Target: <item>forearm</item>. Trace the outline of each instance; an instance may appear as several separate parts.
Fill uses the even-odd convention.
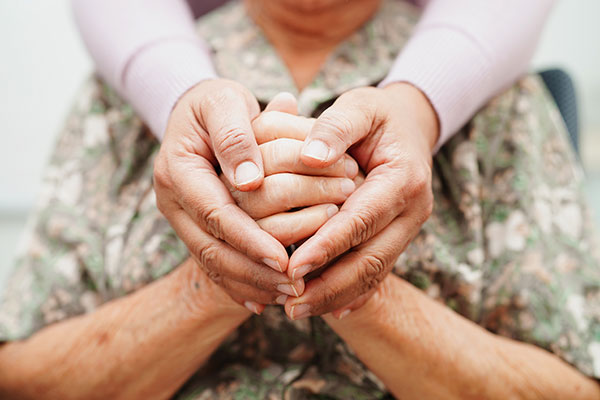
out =
[[[159,139],[163,136],[171,109],[182,94],[201,80],[216,77],[208,50],[196,32],[192,13],[184,0],[105,0],[101,1],[89,0],[72,0],[75,21],[88,50],[94,61],[100,75],[125,98],[129,101]]]
[[[131,399],[168,398],[196,371],[227,335],[249,316],[249,312],[234,303],[191,262],[186,262],[169,275],[128,296],[108,303],[93,313],[49,326],[25,341],[8,343],[0,347],[0,398],[84,398],[91,399],[122,398]]]
[[[475,398],[498,399],[514,398],[525,399],[595,399],[600,398],[600,388],[597,383],[587,378],[551,354],[541,349],[494,335],[432,300],[408,283],[394,276],[389,276],[370,302],[341,321],[327,315],[326,320],[332,327],[356,352],[359,357],[388,387],[395,396],[405,399],[418,398],[463,399]]]
[[[408,82],[423,91],[438,113],[441,130],[438,148],[463,126],[485,102],[516,80],[518,76],[526,72],[554,0],[531,0],[526,2],[515,0],[457,0],[453,1],[439,0],[416,0],[418,4],[425,5],[424,13],[412,36],[400,53],[388,75],[380,85],[384,86],[392,82]]]

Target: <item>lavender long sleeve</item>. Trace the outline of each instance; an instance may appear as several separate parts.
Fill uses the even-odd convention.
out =
[[[434,107],[439,117],[441,131],[438,148],[444,143],[492,96],[511,83],[526,69],[554,0],[414,0],[425,10],[415,32],[397,59],[391,71],[381,85],[397,82],[409,82],[423,91]],[[171,109],[182,94],[198,82],[216,76],[208,53],[203,43],[195,33],[193,18],[225,0],[193,1],[190,6],[183,0],[73,0],[76,23],[101,75],[125,97],[129,100],[157,137],[162,138]]]

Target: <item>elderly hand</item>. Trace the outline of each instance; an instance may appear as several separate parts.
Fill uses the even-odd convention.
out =
[[[357,164],[348,154],[326,168],[309,168],[300,161],[303,140],[313,125],[315,120],[296,116],[297,110],[296,100],[290,94],[282,93],[274,98],[263,113],[253,121],[253,128],[263,159],[265,174],[263,185],[253,192],[240,191],[228,183],[225,177],[221,178],[242,210],[257,220],[258,225],[286,246],[296,243],[312,235],[332,216],[339,211],[337,205],[343,203],[356,187],[352,179],[359,180]],[[304,291],[304,279],[300,279],[276,286],[279,293],[270,293],[264,290],[249,290],[248,285],[243,292],[239,292],[240,285],[233,287],[228,284],[223,284],[233,298],[240,302],[240,298],[254,300],[244,302],[247,307],[260,314],[265,305],[274,302],[284,305],[287,295],[297,296]]]
[[[251,122],[259,113],[259,105],[250,92],[238,83],[222,79],[203,81],[183,95],[172,111],[165,136],[154,169],[155,187],[158,207],[187,246],[190,252],[206,269],[210,277],[224,284],[242,282],[247,286],[238,287],[240,294],[254,288],[267,289],[274,292],[280,284],[289,283],[289,279],[282,273],[287,266],[288,256],[284,246],[275,238],[264,230],[249,216],[237,206],[229,191],[218,177],[215,167],[219,164],[227,181],[240,191],[255,190],[263,183],[263,164],[260,151],[254,137]]]
[[[177,136],[169,145],[174,145],[174,157],[170,159],[167,152],[160,151],[176,168],[170,176],[190,192],[188,199],[193,204],[203,205],[194,196],[216,209],[218,236],[213,237],[197,226],[185,211],[185,197],[189,194],[181,192],[181,198],[166,197],[169,201],[160,210],[171,217],[171,222],[179,235],[189,247],[192,255],[211,279],[223,287],[234,300],[256,313],[261,313],[265,304],[284,303],[287,295],[297,296],[303,292],[305,282],[301,279],[292,282],[287,275],[248,258],[245,254],[262,250],[253,248],[238,251],[219,239],[225,233],[231,234],[235,244],[248,247],[259,238],[251,236],[257,232],[239,231],[240,218],[258,220],[251,225],[262,234],[274,239],[282,247],[294,243],[311,235],[338,209],[335,205],[343,202],[354,189],[353,181],[345,178],[349,167],[353,176],[357,173],[358,167],[355,161],[348,157],[324,169],[309,168],[300,162],[301,140],[278,139],[287,136],[292,137],[296,126],[291,129],[287,128],[274,134],[273,130],[260,129],[252,140],[256,146],[267,176],[259,189],[250,192],[231,183],[224,168],[219,180],[211,164],[206,163],[210,153],[207,146],[202,146],[202,141],[208,140],[206,132]],[[266,120],[279,125],[280,115],[288,115],[278,111],[295,112],[296,102],[292,96],[282,95],[275,98],[255,123],[261,124],[263,114],[267,116]],[[182,122],[190,125],[198,132],[201,126],[193,121],[194,97],[190,109],[174,109],[173,123],[178,124],[181,120],[175,118],[177,110],[189,118]],[[178,186],[171,184],[168,188],[160,187],[169,196],[168,189],[177,190]],[[287,213],[289,209],[307,206],[303,210]],[[219,197],[226,211],[220,213]],[[197,136],[201,139],[191,147],[192,142]],[[218,198],[210,198],[211,191],[217,194]],[[194,153],[184,153],[193,148]],[[247,131],[253,132],[252,124]]]
[[[362,88],[351,90],[343,95],[318,118],[306,140],[302,152],[302,160],[308,167],[325,168],[339,160],[348,150],[367,174],[365,181],[348,199],[338,213],[327,222],[291,256],[287,273],[293,281],[340,258],[307,283],[303,296],[288,299],[285,307],[289,316],[294,319],[335,311],[338,316],[347,314],[348,310],[359,306],[366,298],[365,294],[378,285],[391,269],[396,259],[417,233],[432,211],[433,201],[431,182],[432,149],[438,137],[437,116],[426,98],[419,90],[408,84],[396,83],[384,88]]]

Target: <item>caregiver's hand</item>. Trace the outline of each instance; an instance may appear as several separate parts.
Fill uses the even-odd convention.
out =
[[[343,203],[355,188],[354,180],[360,182],[357,163],[349,156],[344,156],[337,162],[325,168],[309,168],[300,161],[300,156],[304,139],[315,120],[296,116],[297,104],[293,96],[282,92],[270,102],[265,111],[253,121],[253,127],[264,164],[265,178],[262,186],[253,192],[243,192],[230,185],[225,176],[220,176],[239,206],[252,217],[256,219],[259,226],[286,246],[300,241],[312,235],[330,218],[339,211],[336,205]],[[275,303],[284,304],[288,296],[297,296],[304,291],[304,282],[302,278],[292,282],[286,274],[257,269],[252,265],[248,265],[247,273],[233,280],[219,278],[218,283],[225,288],[232,298],[256,313],[262,312],[264,304]],[[268,272],[277,285],[272,284],[256,277]],[[216,264],[211,270],[218,273],[222,266]],[[267,290],[276,287],[277,292]]]
[[[264,175],[261,155],[252,130],[251,120],[259,114],[259,105],[251,93],[239,83],[222,79],[202,81],[182,96],[172,111],[160,151],[155,162],[154,175],[157,205],[196,259],[211,261],[205,263],[209,267],[216,264],[214,250],[227,251],[228,263],[221,263],[220,275],[232,277],[249,276],[257,265],[265,264],[277,271],[283,272],[287,266],[288,257],[284,247],[279,241],[258,226],[254,220],[238,207],[214,169],[219,164],[227,180],[239,190],[244,191],[255,190],[262,184]],[[272,285],[276,286],[278,282],[272,281]]]
[[[291,256],[287,273],[294,280],[325,265],[343,254],[341,258],[307,283],[303,296],[287,300],[286,311],[292,319],[327,313],[345,307],[353,301],[376,287],[391,269],[395,260],[417,233],[432,211],[433,201],[431,182],[432,149],[438,138],[438,124],[435,112],[424,95],[410,84],[396,83],[384,88],[360,88],[347,92],[319,117],[304,143],[301,160],[309,167],[326,167],[334,163],[348,151],[367,174],[365,181],[348,199],[338,213],[326,223]],[[388,241],[386,230],[393,230],[393,241]]]

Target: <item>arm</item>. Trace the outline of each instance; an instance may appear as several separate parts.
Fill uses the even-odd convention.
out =
[[[551,354],[534,346],[509,340],[492,334],[431,299],[408,283],[395,276],[389,276],[375,294],[363,307],[341,320],[335,319],[331,315],[325,316],[325,320],[356,352],[359,357],[388,387],[396,397],[406,399],[416,398],[469,399],[473,398],[500,399],[514,398],[525,399],[600,399],[600,387],[597,382],[587,378]]]
[[[0,349],[0,398],[37,398],[42,394],[47,398],[69,399],[74,398],[165,398],[171,395],[195,372],[228,334],[249,316],[249,312],[232,301],[222,289],[210,280],[215,280],[231,293],[235,301],[260,314],[265,304],[284,303],[286,298],[303,291],[303,284],[293,288],[286,276],[262,265],[248,263],[243,255],[234,251],[224,243],[206,234],[201,234],[195,243],[200,250],[202,263],[188,261],[165,277],[124,298],[110,302],[93,313],[49,326],[27,340],[4,344]],[[286,246],[314,233],[338,208],[329,202],[342,202],[347,197],[340,193],[340,183],[352,181],[341,177],[357,175],[357,164],[349,158],[325,170],[310,170],[298,162],[302,141],[290,139],[274,140],[285,134],[304,135],[305,129],[298,129],[298,121],[286,118],[287,114],[275,112],[263,114],[266,118],[257,119],[259,138],[269,178],[260,190],[248,194],[231,189],[247,211],[256,217],[258,225]],[[295,109],[295,99],[289,106],[289,99],[278,105],[277,96],[267,109]],[[292,212],[280,212],[296,205],[288,200],[320,204]],[[242,282],[250,280],[262,291]],[[233,267],[237,267],[237,274],[227,274]],[[184,230],[189,235],[193,228],[187,225]],[[282,124],[282,131],[272,129]],[[303,119],[301,123],[312,124],[309,120]],[[253,297],[258,303],[246,300]],[[210,272],[203,273],[199,267]]]
[[[400,54],[386,79],[380,84],[381,88],[393,82],[408,82],[421,90],[428,98],[437,112],[440,124],[440,136],[435,150],[439,149],[454,133],[460,129],[483,104],[502,89],[510,85],[519,75],[524,73],[533,54],[544,24],[553,4],[554,0],[533,0],[524,2],[517,0],[462,0],[456,1],[440,0],[420,1],[415,2],[425,5],[424,13],[414,33]]]
[[[129,101],[159,139],[162,139],[170,112],[179,97],[190,88],[202,80],[216,77],[209,54],[203,42],[195,32],[193,16],[185,0],[168,1],[162,0],[152,0],[148,1],[132,0],[121,1],[117,0],[96,1],[90,0],[73,0],[73,8],[76,24],[100,74],[112,86]]]
[[[235,303],[202,272],[193,261],[188,261],[163,278],[128,296],[108,303],[95,312],[49,326],[25,341],[8,343],[0,346],[0,398],[26,398],[89,399],[124,398],[129,399],[168,398],[198,369],[225,338],[251,314]]]
[[[91,0],[73,0],[75,17],[83,37],[102,75],[129,100],[159,139],[164,137],[154,170],[155,187],[158,206],[196,258],[201,259],[205,249],[197,246],[198,238],[207,233],[224,241],[247,256],[243,265],[249,263],[267,265],[277,271],[283,271],[287,267],[288,257],[284,247],[274,238],[266,233],[245,213],[236,206],[228,191],[218,177],[214,167],[219,164],[229,184],[240,190],[249,191],[261,186],[264,176],[262,158],[252,130],[251,121],[259,114],[260,108],[254,96],[240,84],[222,79],[207,79],[215,76],[209,58],[195,32],[191,12],[183,0],[170,1],[162,0],[110,0],[99,2]]]

